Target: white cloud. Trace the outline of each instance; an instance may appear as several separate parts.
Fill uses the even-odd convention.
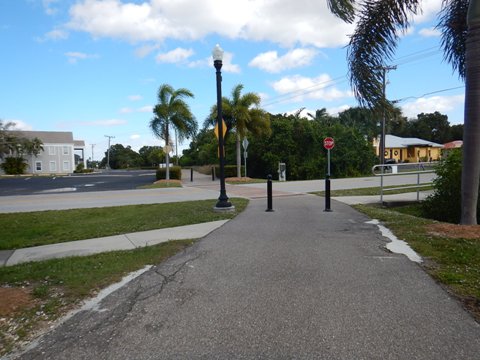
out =
[[[143,58],[150,54],[152,52],[160,47],[160,45],[156,44],[158,45],[145,45],[140,47],[135,50],[135,55],[140,58]]]
[[[316,49],[300,48],[299,49],[295,49],[288,52],[284,55],[279,57],[277,51],[271,51],[259,54],[249,63],[249,66],[256,67],[271,73],[277,73],[282,71],[288,69],[309,65],[317,54],[318,52]]]
[[[137,139],[141,138],[141,135],[137,134],[132,134],[130,137],[131,140],[137,140]]]
[[[115,119],[110,119],[106,120],[99,120],[95,121],[81,122],[80,124],[83,126],[103,126],[107,127],[124,125],[127,124],[127,120]]]
[[[68,52],[63,55],[67,56],[69,63],[74,64],[76,64],[79,60],[83,60],[93,58],[98,58],[98,55],[92,54],[88,54],[80,52]]]
[[[351,97],[354,95],[349,91],[344,91],[338,90],[335,86],[335,81],[327,74],[322,74],[317,77],[311,78],[298,75],[284,77],[278,81],[272,84],[273,88],[280,94],[288,96],[291,95],[287,98],[292,101],[300,101],[306,98],[313,99],[319,99],[327,101],[330,101],[343,98]]]
[[[60,0],[42,0],[42,4],[45,12],[47,15],[55,15],[58,11],[58,9],[52,6]]]
[[[129,95],[128,98],[128,100],[133,101],[138,101],[142,99],[142,96],[140,95]]]
[[[421,28],[418,33],[422,36],[425,37],[438,37],[442,34],[441,33],[438,29],[434,28]]]
[[[149,105],[148,105],[137,109],[138,112],[147,113],[151,113],[153,110],[153,106]]]
[[[338,114],[342,112],[351,108],[351,106],[349,105],[341,105],[341,106],[329,108],[327,108],[327,113],[332,116],[338,116]]]
[[[185,61],[194,54],[194,50],[190,49],[177,48],[173,50],[166,53],[156,55],[156,61],[160,63],[180,63]]]
[[[401,106],[404,115],[411,118],[415,118],[418,114],[422,113],[432,113],[436,111],[441,113],[445,113],[451,111],[460,106],[463,106],[464,102],[464,95],[445,96],[441,96],[423,97],[416,100],[412,102],[408,102]]]
[[[286,46],[292,46],[296,44],[309,45],[320,47],[333,47],[344,45],[348,42],[347,34],[351,33],[354,25],[347,24],[337,18],[328,10],[326,2],[320,1],[305,1],[275,0],[265,1],[239,0],[235,1],[199,0],[168,1],[164,0],[125,1],[114,0],[83,0],[70,7],[70,19],[66,26],[71,29],[90,33],[94,38],[103,37],[120,39],[131,42],[150,42],[161,43],[167,39],[186,40],[197,40],[213,34],[233,39],[244,39],[258,41],[269,41]]]
[[[133,109],[128,107],[123,107],[125,108],[121,108],[119,112],[123,114],[132,113],[134,110]]]
[[[226,72],[235,73],[240,73],[241,71],[240,66],[232,63],[233,59],[233,54],[230,52],[225,52],[223,57],[222,66],[222,71]],[[189,62],[187,66],[194,68],[198,68],[213,67],[213,60],[211,56],[198,60]]]
[[[14,124],[13,129],[17,130],[28,131],[33,130],[33,127],[30,125],[21,120],[9,119],[7,119],[3,122],[6,123],[12,123]]]
[[[36,38],[36,41],[41,42],[49,41],[50,40],[55,41],[64,40],[68,38],[69,34],[66,30],[57,28],[46,33],[44,36]]]
[[[414,18],[414,22],[416,23],[420,23],[425,22],[432,20],[432,18],[437,17],[442,7],[443,0],[424,0],[422,1],[421,2],[421,9],[422,11],[417,14]]]

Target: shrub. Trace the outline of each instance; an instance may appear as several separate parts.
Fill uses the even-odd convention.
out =
[[[170,175],[170,179],[172,179],[181,180],[181,167],[179,166],[172,166],[169,173]],[[166,179],[166,168],[158,168],[156,172],[156,179],[158,180],[162,180]]]
[[[224,172],[225,178],[233,177],[237,177],[237,166],[235,165],[225,165],[224,168]],[[219,165],[216,165],[215,168],[215,175],[218,179],[220,175],[220,169]],[[242,164],[241,169],[241,175],[244,176],[244,167]]]
[[[28,166],[24,159],[20,157],[7,157],[4,162],[0,165],[6,174],[11,175],[16,175],[23,174],[27,168]]]
[[[462,163],[462,154],[461,149],[456,149],[451,151],[448,156],[440,161],[436,169],[437,177],[434,181],[434,193],[427,198],[422,204],[423,215],[428,218],[453,223],[459,223],[461,216],[461,185]],[[477,222],[480,214],[480,204],[479,202],[477,213]]]

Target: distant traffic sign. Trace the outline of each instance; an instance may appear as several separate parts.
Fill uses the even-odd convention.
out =
[[[328,137],[323,140],[324,147],[325,149],[330,150],[334,148],[335,144],[334,139],[332,137]]]

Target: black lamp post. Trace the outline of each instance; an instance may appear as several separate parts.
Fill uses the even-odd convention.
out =
[[[223,56],[224,50],[217,44],[212,51],[212,55],[214,62],[214,66],[216,70],[217,103],[217,123],[218,129],[219,151],[220,173],[220,195],[216,204],[215,209],[221,210],[225,210],[234,208],[228,200],[226,193],[224,170],[224,142],[222,106],[222,98],[221,83],[222,79],[221,72]]]

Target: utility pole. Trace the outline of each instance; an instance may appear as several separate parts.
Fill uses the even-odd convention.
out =
[[[382,71],[382,83],[383,107],[382,130],[380,142],[380,148],[379,152],[380,158],[380,164],[383,165],[385,164],[385,148],[386,126],[386,72],[391,70],[395,70],[397,66],[382,66],[377,68]],[[383,166],[382,171],[383,173]]]
[[[110,143],[112,138],[116,138],[113,136],[106,135],[104,136],[108,138],[108,142],[107,159],[107,163],[106,167],[109,171],[110,167]]]
[[[91,160],[92,158],[91,163],[93,169],[94,155],[94,146],[97,144],[91,144],[91,149],[92,155]]]

